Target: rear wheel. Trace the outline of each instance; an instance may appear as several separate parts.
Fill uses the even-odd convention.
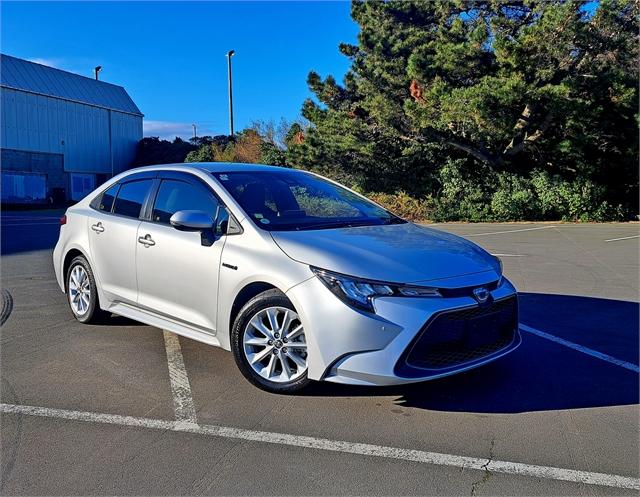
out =
[[[310,381],[307,377],[307,345],[303,326],[298,315],[290,301],[279,290],[269,290],[258,295],[252,299],[240,310],[232,330],[232,346],[235,360],[243,375],[253,384],[265,390],[278,393],[291,393],[299,391],[308,385]]]
[[[100,309],[96,284],[94,276],[88,262],[84,256],[77,256],[72,260],[67,272],[66,279],[66,284],[68,301],[72,312],[77,320],[83,323],[95,323],[100,321],[105,318],[106,313]]]

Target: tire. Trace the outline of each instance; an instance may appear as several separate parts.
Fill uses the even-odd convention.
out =
[[[106,318],[107,314],[100,309],[96,284],[94,275],[88,262],[84,256],[76,256],[71,262],[67,271],[65,282],[67,298],[70,308],[75,318],[81,323],[90,324],[101,322]]]
[[[278,290],[268,290],[254,297],[241,308],[235,320],[231,335],[231,346],[237,366],[248,381],[265,391],[288,394],[300,392],[312,381],[307,378],[307,356],[304,329],[295,309],[287,297]]]

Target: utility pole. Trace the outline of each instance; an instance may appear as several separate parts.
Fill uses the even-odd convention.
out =
[[[98,75],[101,70],[102,70],[102,66],[97,66],[94,68],[95,80],[97,80],[99,79]]]
[[[228,65],[228,88],[229,110],[229,121],[230,135],[233,139],[234,134],[233,115],[233,107],[232,84],[232,68],[231,59],[235,53],[235,50],[231,50],[227,53]]]
[[[197,127],[196,129],[196,124],[192,124],[193,130],[193,138],[195,139],[197,136],[197,131],[196,133]]]

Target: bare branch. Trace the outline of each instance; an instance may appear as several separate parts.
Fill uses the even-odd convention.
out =
[[[503,151],[503,154],[508,155],[512,155],[518,152],[511,152],[515,149],[521,146],[526,135],[526,132],[531,123],[531,116],[534,111],[534,105],[527,102],[519,118],[513,128],[514,135],[510,142]]]
[[[540,138],[550,126],[553,118],[553,112],[549,111],[538,129],[530,135],[525,134],[524,138],[515,144],[513,140],[504,151],[502,155],[511,156],[515,155],[525,149],[527,146],[532,144]]]
[[[463,139],[453,137],[434,129],[428,129],[423,131],[427,136],[438,142],[446,144],[465,152],[482,162],[494,164],[500,160],[488,150],[483,148],[480,148]],[[407,141],[422,143],[429,143],[423,137],[400,135],[400,138]]]

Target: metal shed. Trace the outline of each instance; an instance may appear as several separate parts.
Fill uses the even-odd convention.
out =
[[[50,201],[54,197],[77,201],[105,180],[129,167],[134,159],[137,145],[143,134],[142,123],[143,115],[123,87],[3,54],[0,57],[0,108],[2,187],[2,202],[17,203]]]

